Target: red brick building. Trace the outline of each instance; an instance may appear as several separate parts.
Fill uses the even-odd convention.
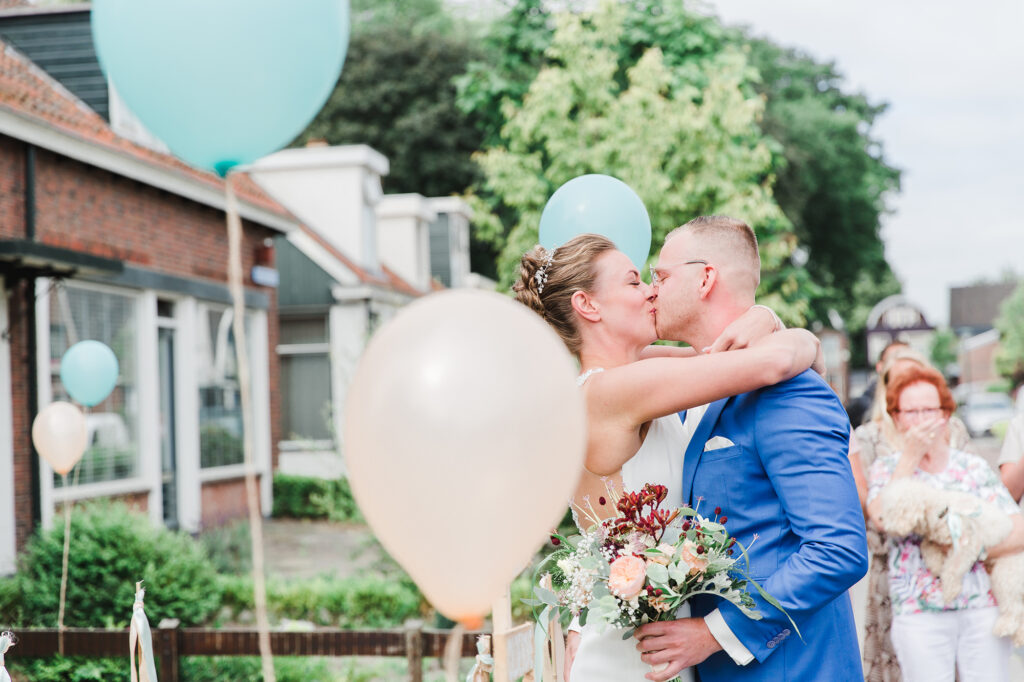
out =
[[[158,522],[192,531],[244,514],[241,420],[226,270],[227,255],[224,182],[162,153],[115,135],[108,122],[16,50],[0,42],[0,398],[0,575],[14,569],[14,556],[38,524],[48,525],[61,501],[113,496],[128,499]],[[243,259],[246,278],[248,344],[253,368],[254,455],[261,482],[264,511],[269,513],[270,473],[275,461],[279,419],[276,290],[256,285],[248,275],[273,238],[299,228],[297,220],[243,175],[236,181],[244,227]],[[29,432],[37,409],[65,396],[59,377],[59,361],[67,346],[86,338],[98,339],[116,351],[122,372],[112,396],[87,414],[90,443],[76,484],[66,488],[34,453]]]

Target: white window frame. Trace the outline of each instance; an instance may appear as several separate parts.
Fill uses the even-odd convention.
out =
[[[49,529],[52,525],[58,503],[92,498],[142,494],[153,495],[152,456],[145,442],[145,434],[156,433],[159,426],[152,421],[154,413],[159,418],[158,410],[146,409],[146,390],[143,386],[143,379],[153,370],[144,366],[141,340],[156,333],[146,330],[144,306],[145,292],[72,279],[66,281],[74,288],[121,296],[134,300],[137,329],[135,336],[135,373],[139,398],[138,455],[136,475],[130,478],[77,485],[66,489],[53,487],[53,470],[44,459],[39,458],[41,523],[43,528]],[[36,278],[36,335],[38,403],[37,409],[41,410],[53,401],[50,364],[50,303],[52,280],[48,278]],[[155,318],[155,306],[152,313]]]
[[[279,344],[276,348],[276,352],[279,358],[286,356],[298,356],[321,355],[327,359],[329,369],[333,377],[330,337],[330,311],[324,317],[324,330],[328,340],[320,343],[307,343]],[[282,452],[336,453],[336,442],[332,439],[291,439],[282,433],[282,439],[277,445]],[[329,399],[332,403],[331,421],[334,428],[334,418],[333,405],[334,387],[333,380],[328,383],[331,391]]]
[[[10,344],[8,339],[0,337],[0,575],[9,575],[16,571],[16,530],[14,496],[13,427],[12,387],[10,357]],[[5,280],[0,276],[0,331],[8,331],[9,323]]]

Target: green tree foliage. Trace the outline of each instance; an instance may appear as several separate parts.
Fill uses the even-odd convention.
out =
[[[371,21],[353,33],[344,69],[337,85],[325,106],[296,142],[301,145],[313,139],[324,139],[330,144],[368,144],[389,158],[390,172],[383,182],[386,192],[416,192],[429,196],[442,196],[462,192],[478,178],[478,171],[469,157],[481,146],[483,136],[467,115],[456,106],[454,78],[464,73],[469,63],[478,57],[479,50],[468,36],[457,32],[433,30],[430,22],[411,23],[409,18],[399,18],[394,23],[387,20]],[[394,3],[381,3],[373,8],[383,8]]]
[[[997,371],[1004,377],[1008,379],[1014,387],[1024,384],[1024,281],[1023,279],[1011,296],[1005,300],[1001,306],[999,317],[995,320],[995,326],[1000,332],[1000,348],[995,358]]]
[[[863,94],[843,92],[842,78],[832,63],[820,63],[795,50],[783,48],[763,39],[749,40],[751,62],[761,76],[754,86],[766,97],[766,107],[761,128],[778,143],[773,165],[775,175],[774,194],[783,211],[792,222],[802,248],[807,251],[806,267],[813,281],[820,287],[812,302],[813,317],[824,321],[830,308],[836,309],[855,332],[864,329],[859,321],[876,301],[900,290],[886,261],[880,233],[880,218],[886,211],[886,197],[899,188],[900,173],[885,162],[880,142],[871,135],[875,119],[885,111],[885,105],[871,104]],[[855,283],[864,289],[857,298],[849,295]]]
[[[702,63],[698,87],[669,67],[660,48],[648,48],[634,64],[623,67],[621,45],[626,8],[606,2],[594,15],[562,14],[546,56],[547,62],[529,88],[521,106],[506,105],[507,122],[501,132],[502,144],[476,156],[487,177],[482,188],[495,202],[514,210],[515,222],[507,234],[495,215],[477,217],[491,238],[502,242],[498,273],[506,286],[515,276],[519,256],[537,241],[537,224],[546,199],[561,183],[584,173],[608,173],[622,179],[639,193],[651,215],[655,248],[682,217],[719,213],[742,216],[758,231],[765,273],[763,291],[771,304],[794,321],[803,321],[807,308],[801,289],[808,283],[788,259],[795,240],[789,224],[770,195],[771,154],[756,124],[764,103],[742,87],[749,67],[742,53],[732,49]],[[477,207],[485,206],[483,198],[475,198]]]
[[[932,338],[930,349],[930,359],[933,365],[941,371],[945,372],[948,367],[956,363],[958,358],[958,349],[959,341],[956,335],[952,330],[945,328],[936,331]]]

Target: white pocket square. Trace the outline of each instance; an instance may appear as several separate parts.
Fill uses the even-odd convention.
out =
[[[707,441],[704,447],[704,452],[721,449],[728,447],[734,446],[733,442],[727,438],[720,436],[715,436]]]

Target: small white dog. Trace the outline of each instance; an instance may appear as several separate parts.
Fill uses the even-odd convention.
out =
[[[984,549],[998,544],[1006,538],[1012,527],[1011,517],[993,505],[966,493],[938,490],[924,483],[910,479],[898,479],[888,484],[881,494],[883,527],[890,534],[900,538],[914,533],[922,537],[921,552],[927,568],[941,580],[944,600],[948,603],[960,593],[964,576],[979,559]],[[1015,646],[1024,646],[1024,552],[985,562],[992,591],[1001,613],[993,628],[993,634],[1000,637],[1011,636]],[[953,532],[959,534],[954,543]]]

